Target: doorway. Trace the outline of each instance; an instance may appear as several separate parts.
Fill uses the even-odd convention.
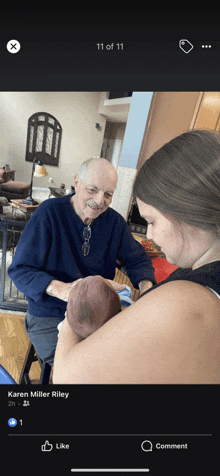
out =
[[[115,123],[106,121],[106,126],[104,136],[101,153],[101,157],[102,157],[111,162],[115,169],[117,169],[120,160],[120,156],[122,148],[125,131],[126,127],[126,123]]]

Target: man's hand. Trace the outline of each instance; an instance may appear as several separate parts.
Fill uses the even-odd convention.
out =
[[[52,280],[46,290],[46,293],[57,298],[66,302],[68,302],[68,298],[71,290],[76,284],[78,282],[82,280],[84,278],[82,278],[70,283],[66,283],[56,280]]]
[[[141,296],[144,292],[153,287],[153,283],[151,281],[147,280],[143,280],[138,283],[138,286],[140,290],[140,294]]]
[[[75,285],[75,284],[83,279],[84,278],[82,278],[70,283],[66,283],[56,280],[52,280],[46,290],[47,294],[58,298],[66,302],[68,302],[68,298],[71,290]],[[120,291],[126,288],[126,284],[122,284],[116,283],[117,282],[111,280],[107,280],[113,287],[116,291]]]
[[[107,281],[111,284],[116,291],[120,291],[126,288],[127,285],[125,284],[120,284],[114,281],[108,279]]]

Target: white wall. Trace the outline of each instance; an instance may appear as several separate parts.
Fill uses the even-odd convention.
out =
[[[0,92],[0,166],[4,166],[7,162],[11,169],[16,169],[15,180],[26,182],[30,182],[32,164],[25,161],[28,119],[34,112],[47,112],[55,116],[62,126],[62,136],[59,163],[58,167],[45,165],[49,175],[45,178],[34,178],[34,187],[40,187],[44,188],[49,186],[48,178],[53,177],[55,185],[59,186],[61,182],[65,184],[68,189],[73,183],[73,179],[83,161],[93,156],[100,156],[104,133],[105,129],[106,119],[98,113],[101,94],[100,92]],[[100,123],[100,130],[95,128],[96,122]]]

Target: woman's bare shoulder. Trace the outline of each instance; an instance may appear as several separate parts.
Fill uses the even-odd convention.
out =
[[[210,316],[211,312],[219,315],[220,305],[220,300],[210,289],[203,285],[191,281],[183,280],[178,280],[165,283],[158,287],[152,290],[137,301],[143,306],[154,307],[157,302],[157,305],[163,306],[163,309],[167,308],[170,312],[170,307],[175,306],[176,311],[178,309],[180,314],[182,313],[185,317],[189,316],[191,318],[194,314],[203,317]]]
[[[177,335],[181,336],[181,332],[185,334],[185,327],[189,326],[194,329],[198,336],[204,332],[209,332],[214,330],[219,336],[220,332],[220,300],[211,290],[200,284],[190,281],[181,280],[165,283],[139,299],[137,303],[138,307],[132,310],[141,315],[157,316],[158,322],[161,330],[165,324],[164,333],[169,332],[168,324],[173,330],[178,329]]]
[[[158,287],[153,287],[149,293],[142,297],[137,301],[139,301],[145,297],[151,296],[152,299],[152,292],[154,296],[157,295],[166,295],[169,300],[173,296],[177,296],[180,300],[182,295],[185,296],[185,292],[190,295],[194,295],[195,298],[199,297],[205,299],[214,295],[214,293],[210,291],[207,287],[201,284],[192,281],[184,280],[177,280],[163,283]]]

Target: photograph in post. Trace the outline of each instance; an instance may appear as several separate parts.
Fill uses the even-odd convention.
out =
[[[1,365],[16,383],[97,384],[219,384],[219,285],[220,261],[219,222],[220,92],[108,92],[0,92],[3,117],[3,134],[1,174],[1,278],[2,346]],[[39,365],[31,366],[37,355]],[[22,312],[18,319],[13,312]]]

